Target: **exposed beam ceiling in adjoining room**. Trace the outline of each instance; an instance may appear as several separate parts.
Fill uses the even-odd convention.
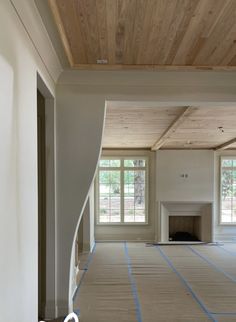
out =
[[[182,106],[170,107],[166,106],[160,107],[129,107],[127,102],[127,107],[123,107],[113,106],[108,104],[106,116],[105,127],[103,142],[103,148],[149,148],[153,150],[162,149],[220,149],[235,148],[236,138],[236,107],[216,107],[212,108],[206,107]]]

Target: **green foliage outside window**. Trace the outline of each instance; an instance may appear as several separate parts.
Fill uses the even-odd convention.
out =
[[[142,159],[126,159],[122,160],[108,159],[101,159],[99,165],[99,212],[103,222],[107,222],[108,218],[110,223],[120,219],[120,212],[122,210],[125,222],[145,222],[145,196],[146,192],[145,188],[146,172],[145,165],[146,167],[146,160]],[[123,211],[121,208],[121,197],[123,200]]]

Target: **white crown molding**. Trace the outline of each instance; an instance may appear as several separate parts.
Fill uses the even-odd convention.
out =
[[[182,86],[200,86],[208,88],[212,86],[217,87],[236,87],[236,72],[216,71],[151,71],[90,71],[71,69],[64,69],[64,70],[59,79],[59,83],[64,84],[68,84],[99,85],[103,84],[110,85],[133,86],[139,86],[139,85],[147,87],[152,86],[173,86],[177,87]]]
[[[39,57],[46,68],[49,74],[56,84],[58,78],[63,70],[58,57],[50,39],[47,31],[44,25],[41,17],[35,4],[33,0],[9,0],[12,6],[16,12],[19,19]]]

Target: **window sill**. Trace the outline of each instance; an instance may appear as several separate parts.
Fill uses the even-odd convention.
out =
[[[110,226],[108,227],[113,226],[146,226],[150,224],[147,222],[143,223],[96,223],[96,226]]]
[[[236,226],[236,222],[232,223],[224,223],[220,222],[219,225],[220,226]]]

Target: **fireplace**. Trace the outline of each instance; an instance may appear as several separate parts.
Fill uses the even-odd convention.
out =
[[[169,219],[169,241],[201,241],[201,216],[195,215],[197,216],[171,216],[170,214]]]
[[[160,202],[159,219],[159,242],[165,242],[163,243],[174,242],[212,242],[212,203],[202,202],[196,202],[192,203],[188,202]]]

